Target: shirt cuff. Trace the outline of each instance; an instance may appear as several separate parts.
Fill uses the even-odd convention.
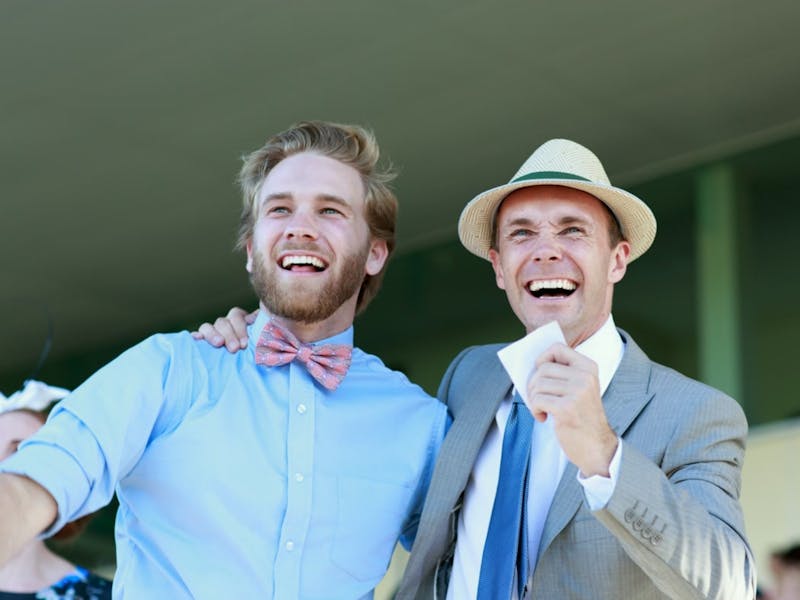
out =
[[[619,464],[620,464],[623,443],[621,438],[618,438],[618,445],[609,467],[609,477],[605,477],[600,475],[596,475],[585,478],[581,476],[580,471],[577,474],[577,479],[583,488],[590,508],[593,511],[599,510],[605,507],[613,494],[618,477]]]
[[[27,477],[42,486],[56,501],[58,508],[58,514],[55,520],[39,537],[48,537],[56,533],[71,520],[70,518],[83,503],[83,499],[89,494],[89,485],[84,472],[67,452],[60,448],[51,447],[45,444],[30,441],[20,446],[19,450],[2,462],[0,472],[12,473]]]

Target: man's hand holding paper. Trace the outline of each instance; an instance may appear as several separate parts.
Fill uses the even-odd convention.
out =
[[[566,345],[562,331],[555,321],[535,330],[520,340],[499,351],[498,356],[534,417],[541,422],[552,416],[554,429],[560,445],[568,459],[576,465],[584,477],[596,475],[608,477],[608,469],[618,445],[618,438],[608,424],[601,398],[597,366],[593,361]]]

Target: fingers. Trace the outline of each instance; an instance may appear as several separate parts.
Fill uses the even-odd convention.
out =
[[[536,367],[538,371],[543,365],[553,364],[576,368],[591,373],[597,374],[597,366],[595,362],[571,348],[561,343],[556,343],[551,346],[540,355],[536,362]]]
[[[541,423],[545,422],[548,416],[548,412],[539,407],[538,409],[531,409],[532,414],[535,420]]]
[[[528,382],[526,402],[535,418],[540,421],[544,421],[548,414],[558,414],[563,412],[587,394],[599,394],[598,385],[597,365],[593,361],[562,344],[554,344],[540,356],[536,363],[536,367]]]
[[[199,327],[197,332],[192,332],[192,338],[199,340],[203,340],[213,346],[218,348],[224,345],[229,352],[234,353],[247,347],[247,338],[242,339],[238,337],[229,321],[224,316],[216,319],[213,325],[209,323],[204,323]]]
[[[563,387],[558,382],[554,381],[547,382],[535,381],[532,378],[527,391],[527,397],[525,401],[534,418],[540,422],[544,422],[550,414],[558,414],[563,406],[563,400],[567,394]]]
[[[248,314],[243,308],[234,307],[228,311],[227,316],[217,318],[213,324],[203,323],[196,331],[191,334],[194,339],[203,340],[213,346],[218,348],[224,345],[229,352],[234,353],[248,346],[248,337],[247,326],[256,320],[258,310]]]
[[[219,335],[211,324],[206,322],[206,323],[201,324],[198,330],[191,332],[192,337],[197,340],[203,340],[215,347],[221,347],[225,341],[223,336]]]
[[[235,318],[221,317],[215,320],[213,327],[215,333],[223,338],[225,346],[229,352],[233,353],[239,350],[247,347],[248,341],[246,326],[243,316],[240,316],[238,322]]]
[[[242,348],[247,347],[248,339],[247,326],[255,321],[258,311],[256,310],[249,314],[244,309],[237,307],[233,307],[228,312],[225,318],[219,319],[215,323],[215,328],[218,322],[222,324],[223,329],[219,330],[220,334],[224,335],[227,344],[237,338]]]
[[[616,447],[616,435],[608,425],[601,397],[597,364],[590,359],[562,344],[554,344],[537,359],[535,369],[528,382],[526,403],[537,420],[552,419],[554,431],[567,458],[578,467],[584,475],[598,474],[607,476],[608,465]]]

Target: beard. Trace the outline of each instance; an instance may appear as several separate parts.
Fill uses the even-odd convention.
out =
[[[362,250],[344,257],[338,270],[329,274],[330,276],[322,286],[305,282],[301,280],[288,284],[281,284],[278,275],[279,266],[273,261],[268,261],[262,252],[254,250],[251,281],[255,292],[271,314],[296,322],[313,323],[323,321],[331,316],[348,300],[359,291],[365,277],[365,267],[369,251],[369,243]]]

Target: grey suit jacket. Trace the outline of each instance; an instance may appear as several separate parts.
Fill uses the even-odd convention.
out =
[[[623,359],[603,398],[609,424],[624,441],[616,488],[606,507],[594,512],[589,510],[573,464],[568,464],[546,518],[537,561],[529,586],[531,598],[602,599],[713,598],[731,600],[754,598],[755,588],[754,560],[744,534],[743,517],[738,500],[747,424],[739,404],[720,392],[649,360],[625,332],[619,331],[627,343]],[[448,405],[455,420],[440,451],[409,562],[397,596],[399,600],[444,598],[454,549],[458,508],[474,462],[501,401],[512,385],[496,355],[499,345],[468,348],[448,367],[438,397]]]

